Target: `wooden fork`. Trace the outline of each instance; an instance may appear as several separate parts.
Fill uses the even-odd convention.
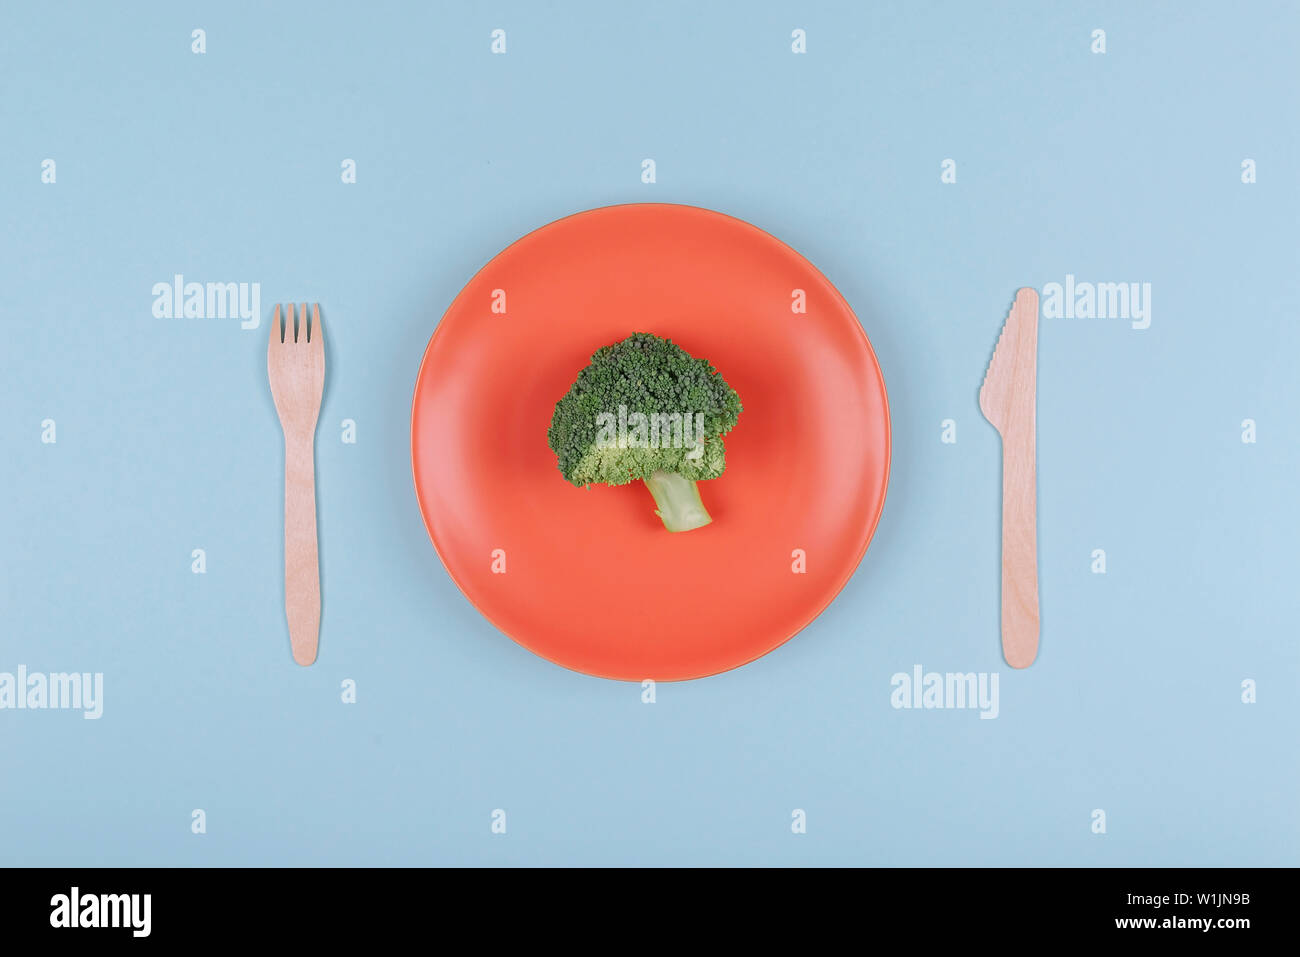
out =
[[[270,387],[285,439],[285,521],[284,544],[285,572],[285,607],[294,661],[303,666],[312,664],[317,656],[321,604],[314,480],[314,438],[322,396],[325,370],[323,335],[318,303],[313,306],[310,328],[307,321],[307,305],[303,303],[300,321],[295,329],[295,305],[289,304],[282,333],[280,306],[276,305],[268,345],[268,368]]]
[[[983,414],[1002,436],[1003,453],[1001,630],[1004,659],[1013,668],[1026,668],[1035,660],[1039,642],[1039,606],[1036,519],[1036,373],[1039,300],[1035,289],[1027,287],[1019,289],[1000,335],[979,394],[979,403]]]

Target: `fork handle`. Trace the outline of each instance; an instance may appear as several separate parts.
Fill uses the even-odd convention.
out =
[[[1003,437],[1002,560],[1001,620],[1003,655],[1009,666],[1024,669],[1035,661],[1039,640],[1039,609],[1036,519],[1036,450],[1035,431],[1031,420],[1028,428],[1016,430]]]
[[[285,526],[284,545],[285,567],[285,607],[293,658],[301,666],[311,665],[317,657],[321,605],[314,476],[314,435],[304,439],[285,436]]]

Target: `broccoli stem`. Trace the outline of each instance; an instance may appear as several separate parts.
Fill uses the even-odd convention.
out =
[[[661,470],[656,470],[644,481],[653,496],[658,507],[656,513],[670,532],[689,531],[711,523],[711,517],[703,506],[696,483],[678,473]]]

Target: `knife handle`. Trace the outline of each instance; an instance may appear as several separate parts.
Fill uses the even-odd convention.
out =
[[[291,439],[286,434],[285,451],[285,530],[284,541],[285,607],[293,658],[301,666],[311,665],[317,657],[321,605],[314,476],[314,436]]]
[[[1036,520],[1036,461],[1035,432],[1031,418],[1028,428],[1003,437],[1002,558],[1001,623],[1003,653],[1007,664],[1014,668],[1025,668],[1032,664],[1036,657],[1039,639],[1039,610]]]

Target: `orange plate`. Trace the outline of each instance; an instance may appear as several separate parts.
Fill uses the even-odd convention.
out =
[[[826,278],[792,249],[754,226],[717,212],[670,204],[632,204],[585,211],[531,232],[488,262],[455,299],[430,340],[417,381],[412,413],[412,460],[417,497],[437,552],[460,589],[489,620],[524,647],[564,667],[611,679],[683,680],[715,674],[755,660],[799,632],[832,601],[861,561],[886,498],[891,433],[885,388],[874,353],[851,308]],[[693,355],[709,358],[740,395],[744,410],[726,442],[727,470],[699,487],[713,524],[677,535],[664,529],[645,484],[581,489],[564,482],[545,437],[555,405],[595,350],[639,330],[669,337]],[[794,289],[806,292],[806,314],[792,311]],[[505,314],[493,311],[495,289],[505,292]],[[796,550],[803,550],[805,573],[795,573]],[[494,572],[494,556],[503,553],[504,573]]]

